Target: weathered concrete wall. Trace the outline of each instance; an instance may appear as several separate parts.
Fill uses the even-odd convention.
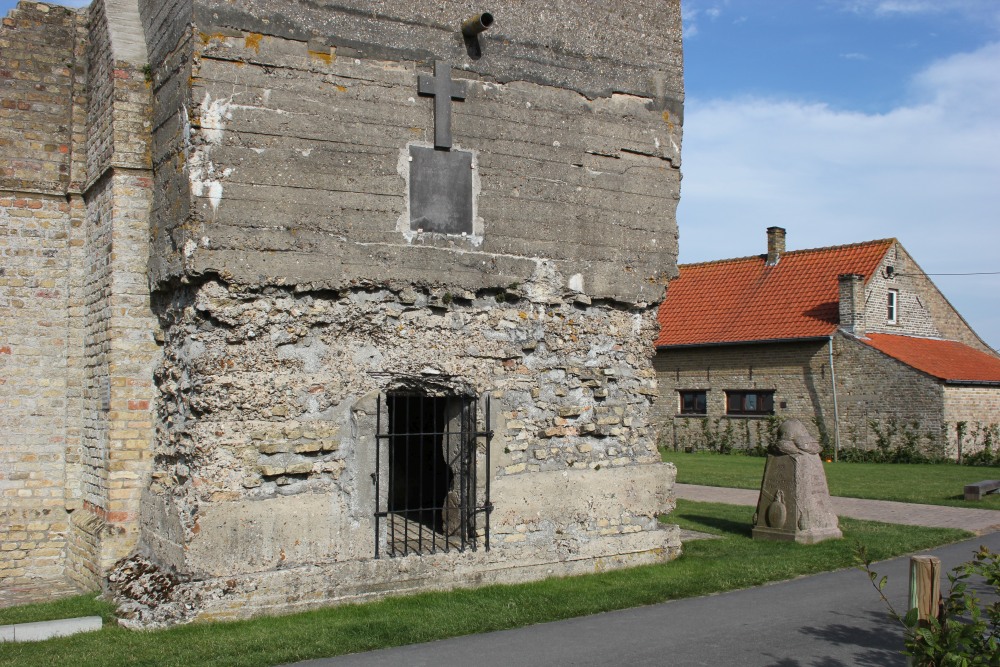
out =
[[[469,11],[458,3],[381,3],[376,13],[345,3],[193,3],[194,35],[178,34],[178,44],[154,68],[158,102],[154,147],[158,188],[165,193],[155,206],[159,254],[153,277],[162,282],[182,275],[217,274],[245,284],[302,284],[334,289],[362,280],[441,285],[453,290],[504,287],[531,278],[535,257],[553,260],[558,271],[591,296],[634,302],[659,300],[665,280],[675,273],[681,106],[679,9],[675,3],[631,6],[626,15],[580,1],[538,11],[516,6],[496,8],[496,28],[483,36],[483,58],[469,59],[457,28]],[[454,104],[453,129],[458,146],[475,152],[481,238],[407,233],[400,221],[406,209],[405,147],[431,139],[433,100],[417,95],[417,78],[437,57],[455,65],[454,77],[470,81],[468,99]],[[150,35],[168,14],[149,6],[144,17]],[[171,9],[184,17],[191,4]],[[189,66],[192,86],[183,87]]]
[[[539,11],[512,4],[494,9],[498,28],[482,37],[482,57],[470,57],[458,29],[469,10],[456,2],[381,2],[376,9],[349,3],[139,2],[151,58],[153,197],[151,275],[164,339],[152,481],[142,501],[140,549],[111,575],[138,624],[280,609],[410,590],[529,578],[673,558],[680,550],[676,529],[656,520],[672,507],[673,468],[660,463],[648,417],[656,383],[651,364],[655,303],[675,269],[682,88],[679,5],[633,4],[627,16],[582,0]],[[495,431],[489,469],[483,440],[479,493],[489,478],[494,490],[490,552],[478,523],[477,552],[372,560],[388,539],[375,520],[376,394],[401,389],[491,398]],[[434,102],[417,94],[417,79],[439,59],[453,64],[453,77],[467,81],[467,98],[452,107],[456,148],[473,152],[476,219],[471,236],[411,232],[408,217],[409,146],[431,145]],[[151,575],[177,584],[158,588],[138,584]],[[600,39],[583,25],[602,26]]]

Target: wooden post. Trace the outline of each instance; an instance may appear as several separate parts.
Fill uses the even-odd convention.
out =
[[[910,589],[908,609],[917,608],[919,620],[925,622],[930,618],[937,618],[940,607],[940,582],[941,566],[939,558],[931,556],[913,556],[910,560]]]
[[[929,618],[938,616],[940,608],[940,559],[932,556],[913,556],[910,560],[910,589],[908,610],[918,609],[918,625],[922,626],[926,625]],[[907,667],[915,667],[912,655],[907,658]]]

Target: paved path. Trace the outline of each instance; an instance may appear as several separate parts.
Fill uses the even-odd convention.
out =
[[[916,504],[842,497],[832,497],[834,510],[838,516],[900,524],[934,527],[961,528],[979,535],[1000,530],[1000,511],[984,509]],[[689,500],[751,506],[756,505],[759,494],[758,490],[737,489],[684,484],[675,484],[676,497]]]
[[[887,615],[865,574],[854,569],[811,576],[756,588],[491,633],[301,663],[299,667],[340,667],[397,665],[420,666],[473,665],[477,667],[639,665],[726,665],[784,667],[904,666],[901,630]],[[900,524],[963,528],[982,536],[928,552],[941,557],[944,571],[968,560],[980,543],[1000,552],[1000,511],[833,497],[833,505],[838,515]],[[677,497],[691,500],[753,506],[759,491],[677,484]],[[875,571],[890,578],[887,594],[898,609],[906,605],[909,557],[876,564]]]
[[[298,667],[429,666],[473,665],[477,667],[643,665],[773,667],[905,667],[901,629],[888,617],[866,575],[854,568],[718,595],[683,600],[509,630],[301,663]],[[947,570],[969,559],[980,543],[1000,551],[1000,533],[994,533],[931,551]],[[908,557],[876,564],[875,571],[890,578],[886,593],[898,609],[906,604]]]

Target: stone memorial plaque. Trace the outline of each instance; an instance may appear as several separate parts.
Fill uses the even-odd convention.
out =
[[[415,231],[459,235],[464,233],[470,235],[473,231],[472,153],[464,151],[443,151],[428,147],[410,146],[410,230]]]

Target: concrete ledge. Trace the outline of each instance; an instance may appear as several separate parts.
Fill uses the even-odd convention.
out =
[[[66,636],[84,632],[96,631],[102,629],[102,619],[98,616],[75,618],[0,626],[0,642],[18,642],[41,641],[56,637]]]

